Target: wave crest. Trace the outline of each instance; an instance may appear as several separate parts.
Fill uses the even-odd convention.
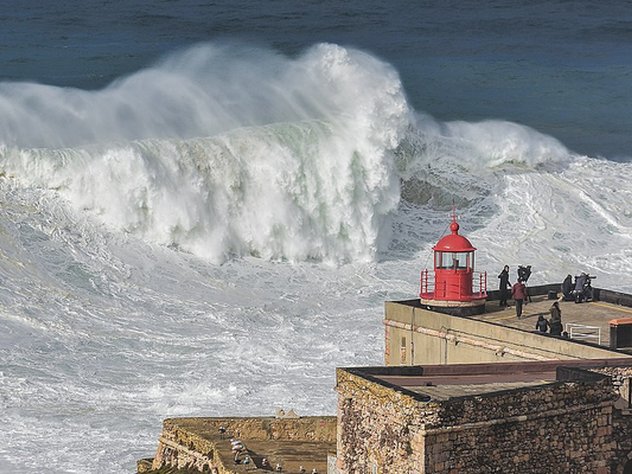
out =
[[[391,67],[360,51],[322,44],[293,61],[267,52],[238,49],[234,58],[212,46],[200,46],[171,57],[155,67],[121,80],[102,92],[66,92],[82,99],[85,113],[99,116],[86,122],[91,134],[58,124],[61,143],[79,144],[92,135],[98,136],[93,145],[48,149],[4,147],[4,170],[31,184],[54,187],[77,208],[90,212],[106,224],[157,243],[174,246],[219,262],[232,255],[255,255],[270,259],[344,261],[372,259],[382,243],[388,241],[388,216],[397,208],[399,185],[392,152],[409,122],[409,111],[398,76]],[[117,107],[105,104],[107,95],[118,104],[125,103],[127,121],[116,122]],[[112,146],[112,142],[132,137],[141,139]],[[58,119],[49,116],[40,118],[49,126]],[[169,90],[166,99],[158,100],[159,92]],[[169,122],[183,117],[180,128]],[[56,113],[62,117],[68,109],[60,108]],[[51,89],[41,86],[42,95]]]

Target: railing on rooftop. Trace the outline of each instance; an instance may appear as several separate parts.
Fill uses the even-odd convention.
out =
[[[566,323],[565,327],[570,339],[583,340],[589,342],[595,342],[599,345],[601,345],[601,328],[596,326],[591,326],[574,323]]]

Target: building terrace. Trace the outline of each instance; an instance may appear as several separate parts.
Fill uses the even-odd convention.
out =
[[[490,292],[482,313],[468,316],[458,316],[442,313],[426,307],[418,299],[385,302],[385,365],[457,364],[461,363],[498,362],[512,360],[546,360],[626,357],[632,355],[632,340],[630,336],[632,319],[632,296],[596,288],[593,301],[579,304],[561,301],[560,305],[564,329],[568,330],[568,338],[550,336],[536,331],[535,324],[539,315],[549,316],[549,309],[556,298],[559,285],[542,285],[529,288],[532,301],[525,306],[522,317],[517,319],[514,308],[501,308],[498,303],[498,292]]]
[[[617,348],[611,343],[610,336],[613,320],[619,321],[632,318],[632,297],[625,294],[605,289],[595,288],[593,301],[578,304],[572,301],[560,301],[564,329],[577,341],[588,342],[612,348]],[[541,313],[548,318],[550,305],[554,302],[549,298],[549,293],[553,292],[557,297],[559,285],[544,285],[530,288],[532,303],[525,305],[521,319],[516,318],[514,307],[502,308],[498,306],[496,291],[490,293],[486,306],[485,313],[473,316],[477,320],[504,325],[510,327],[530,331],[534,331],[537,318]],[[632,350],[632,339],[627,344],[621,340],[618,348],[623,350]]]

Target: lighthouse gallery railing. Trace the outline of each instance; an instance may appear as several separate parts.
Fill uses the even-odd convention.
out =
[[[487,272],[473,272],[472,277],[472,295],[462,295],[460,285],[456,283],[447,288],[448,287],[441,288],[443,294],[446,294],[448,290],[456,289],[459,297],[470,296],[475,299],[483,298],[487,297]],[[420,281],[420,298],[425,299],[434,299],[435,290],[434,279],[430,278],[428,269],[421,270]],[[445,282],[442,284],[446,285],[449,283]]]

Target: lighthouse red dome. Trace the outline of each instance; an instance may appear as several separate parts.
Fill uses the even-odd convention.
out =
[[[467,238],[457,233],[460,227],[455,218],[450,225],[451,234],[443,237],[439,241],[432,249],[436,251],[461,252],[477,250],[475,249]]]

